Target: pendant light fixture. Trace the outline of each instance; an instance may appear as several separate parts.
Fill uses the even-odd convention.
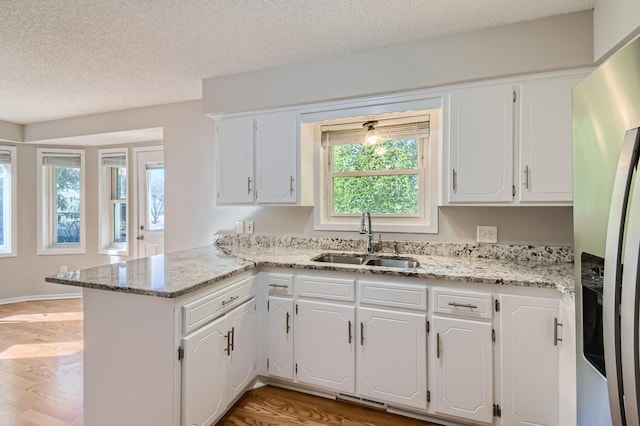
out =
[[[375,125],[379,122],[374,120],[372,121],[368,121],[363,123],[363,127],[367,129],[364,137],[364,141],[362,143],[363,146],[372,146],[382,142],[382,137],[379,132],[375,129]]]

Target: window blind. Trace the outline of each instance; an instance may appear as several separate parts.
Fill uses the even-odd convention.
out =
[[[59,153],[55,152],[49,153],[45,152],[42,156],[43,160],[43,165],[52,166],[64,167],[69,168],[81,168],[81,158],[80,154],[64,153]]]
[[[428,120],[419,122],[390,125],[378,125],[375,128],[385,140],[396,140],[412,138],[419,138],[428,137],[430,128]],[[329,146],[345,144],[358,144],[363,141],[367,129],[361,128],[356,129],[346,129],[336,130],[322,129],[322,142],[323,146]]]
[[[0,149],[0,164],[11,164],[11,151],[7,150]]]
[[[123,153],[114,153],[112,154],[106,154],[102,156],[102,165],[105,166],[122,168],[126,168],[127,164],[126,159],[126,155]]]

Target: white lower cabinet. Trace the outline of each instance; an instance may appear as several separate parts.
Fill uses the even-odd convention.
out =
[[[255,378],[255,315],[254,300],[250,301],[183,338],[182,345],[184,352],[182,382],[183,425],[210,425],[224,413],[228,406],[250,381]]]
[[[355,391],[355,341],[354,337],[355,309],[353,305],[302,300],[298,300],[296,306],[295,331],[294,339],[296,366],[296,375],[298,383],[304,383],[351,394]]]
[[[426,313],[411,313],[369,308],[358,308],[359,333],[357,356],[357,394],[360,396],[422,409],[426,409],[427,400],[426,391],[427,374],[426,369]]]
[[[493,423],[493,354],[492,323],[465,319],[444,317],[433,315],[433,331],[436,337],[435,366],[435,388],[433,393],[436,412],[484,423]]]
[[[269,296],[268,303],[268,360],[267,365],[268,373],[271,377],[275,377],[292,380],[294,377],[294,361],[293,316],[293,298],[287,297]]]
[[[502,415],[502,425],[538,425],[553,426],[558,425],[559,379],[559,354],[561,341],[556,340],[562,336],[558,326],[559,305],[558,300],[538,297],[501,295],[501,341]]]

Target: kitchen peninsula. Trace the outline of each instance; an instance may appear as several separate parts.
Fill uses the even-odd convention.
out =
[[[454,244],[400,243],[401,256],[418,260],[417,268],[396,268],[313,262],[323,252],[362,253],[360,240],[316,239],[269,237],[251,241],[222,237],[216,245],[50,276],[48,282],[84,287],[85,335],[84,374],[85,425],[135,424],[178,425],[212,424],[256,381],[267,382],[356,401],[371,400],[390,411],[456,422],[477,420],[492,424],[496,405],[504,412],[515,404],[499,393],[521,354],[505,359],[520,343],[514,330],[535,317],[517,317],[532,306],[529,302],[544,302],[529,313],[544,313],[540,339],[549,339],[550,345],[541,352],[545,363],[554,355],[557,359],[548,374],[558,376],[558,344],[570,346],[569,327],[557,326],[562,300],[572,303],[573,285],[572,250],[564,248]],[[386,349],[387,369],[400,377],[415,378],[398,384],[387,384],[384,378],[369,377],[367,381],[388,390],[365,389],[359,380],[377,356],[371,346],[378,331],[410,339],[399,358]],[[326,340],[325,357],[334,359],[329,371],[303,349],[314,346],[305,335],[343,335],[344,345],[334,347]],[[470,365],[470,383],[446,383],[446,378],[459,361]],[[408,328],[372,328],[365,345],[364,332],[383,314]],[[533,404],[544,404],[559,397],[557,378],[542,400],[531,398]],[[472,388],[471,398],[446,394],[456,387]],[[471,341],[453,333],[461,326],[476,337]],[[558,402],[542,408],[552,416],[560,416]],[[462,345],[458,362],[448,345]],[[305,321],[320,312],[319,324]],[[475,341],[486,332],[487,339],[477,346]],[[512,398],[520,397],[518,389],[511,389]],[[531,368],[540,378],[547,373]],[[482,364],[468,362],[467,358],[481,360]],[[395,257],[387,252],[375,256]],[[538,392],[528,384],[527,392]],[[516,372],[526,379],[526,372]]]

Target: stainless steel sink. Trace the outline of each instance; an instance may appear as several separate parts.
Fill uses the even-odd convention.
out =
[[[328,263],[333,263],[350,264],[361,265],[365,261],[365,257],[359,255],[337,254],[323,254],[312,259],[312,261]]]
[[[419,266],[419,262],[415,260],[409,259],[383,258],[371,258],[365,261],[365,266],[393,267],[396,268],[408,268],[412,269]]]
[[[311,259],[311,260],[316,262],[331,263],[346,264],[370,266],[413,269],[419,266],[419,262],[413,259],[407,258],[370,257],[354,254],[338,254],[326,253],[328,254],[323,254]]]

